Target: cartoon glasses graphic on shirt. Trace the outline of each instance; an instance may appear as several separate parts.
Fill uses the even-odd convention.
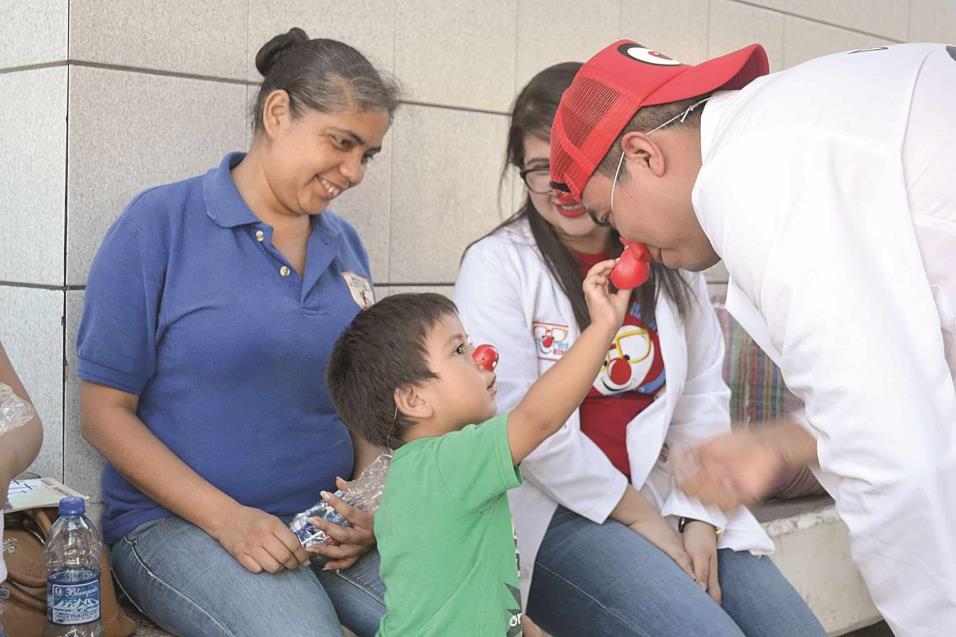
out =
[[[608,395],[636,389],[654,391],[663,381],[663,373],[658,373],[655,378],[650,378],[654,371],[654,343],[650,333],[646,328],[632,325],[622,327],[615,337],[607,353],[604,365],[596,378],[594,386],[601,394]]]

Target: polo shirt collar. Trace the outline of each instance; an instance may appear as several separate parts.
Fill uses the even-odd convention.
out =
[[[262,222],[251,210],[241,196],[231,176],[231,169],[240,163],[247,153],[235,152],[226,155],[218,167],[208,171],[203,180],[203,196],[207,214],[219,227],[230,228]],[[343,238],[340,231],[327,221],[325,216],[321,214],[312,216],[312,236],[330,246],[337,247]]]
[[[231,169],[240,163],[246,154],[241,152],[227,154],[218,167],[208,171],[203,180],[203,197],[207,215],[219,226],[225,228],[230,228],[260,222],[259,218],[253,213],[241,196],[231,176]]]

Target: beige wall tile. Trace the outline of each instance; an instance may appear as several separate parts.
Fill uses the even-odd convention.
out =
[[[658,50],[684,63],[694,64],[707,59],[708,40],[709,0],[622,0],[621,36],[632,39],[644,45]]]
[[[67,67],[55,67],[0,74],[0,138],[0,215],[0,280],[55,285],[63,285],[66,160]]]
[[[810,59],[841,51],[879,46],[888,42],[887,38],[878,38],[800,18],[785,16],[784,23],[785,40],[783,62],[783,67],[790,67]]]
[[[304,2],[300,0],[249,0],[249,35],[245,66],[248,79],[259,82],[262,78],[255,67],[254,60],[259,49],[272,37],[293,27],[300,27],[312,38],[328,38],[340,40],[358,49],[378,67],[389,72],[394,69],[396,0],[351,0],[347,2],[323,0]]]
[[[709,294],[712,299],[718,298],[726,299],[727,287],[728,287],[726,283],[708,283],[708,290]]]
[[[938,42],[956,45],[956,0],[912,0],[910,4],[910,18],[908,36],[908,41],[925,42]]]
[[[907,39],[908,14],[910,4],[908,0],[786,0],[784,10],[790,13],[839,26],[902,41]],[[924,0],[913,0],[913,4],[918,4]]]
[[[70,67],[70,85],[69,170],[67,196],[68,225],[67,282],[84,285],[91,261],[107,228],[136,194],[149,187],[201,174],[216,166],[227,152],[244,150],[246,141],[245,86],[225,83],[82,67]]]
[[[0,69],[5,68],[67,60],[67,44],[68,0],[0,0]]]
[[[519,36],[517,43],[517,65],[515,95],[534,74],[555,63],[570,61],[584,62],[605,46],[617,39],[619,34],[620,0],[594,0],[590,2],[581,2],[577,0],[521,0],[518,4],[517,27]]]
[[[108,2],[100,0],[70,0],[70,59],[75,60],[235,79],[243,78],[248,26],[248,0],[209,0],[202,2],[187,0],[165,0],[161,3],[142,0],[127,0]]]
[[[43,425],[44,439],[39,455],[30,468],[34,472],[59,479],[63,478],[63,455],[62,451],[63,429],[63,377],[64,345],[63,318],[64,296],[63,291],[0,286],[0,340],[20,379],[29,394]]]
[[[382,151],[367,166],[365,177],[359,186],[341,195],[329,208],[346,219],[356,227],[369,255],[373,281],[389,281],[389,248],[392,160],[393,154],[394,132],[385,137]]]
[[[459,106],[505,112],[514,97],[516,44],[517,0],[489,0],[478,3],[474,2],[437,0],[407,0],[399,3],[395,29],[395,74],[402,82],[410,101]]]
[[[98,502],[101,501],[101,475],[105,460],[83,437],[80,426],[79,378],[77,372],[76,342],[79,324],[82,317],[84,293],[71,291],[66,293],[66,357],[67,365],[63,389],[64,397],[63,416],[64,482]]]
[[[747,3],[761,6],[766,8],[778,10],[783,11],[788,1],[789,0],[747,0]]]
[[[728,0],[711,0],[708,48],[708,58],[716,57],[753,43],[760,43],[766,48],[772,72],[782,69],[783,29],[783,15],[777,12]]]
[[[391,216],[389,282],[454,283],[464,247],[495,226],[500,218],[497,203],[499,174],[507,128],[507,117],[499,115],[465,112],[435,107],[407,106],[402,109],[393,129],[393,154]]]
[[[727,283],[729,276],[723,261],[719,261],[718,263],[704,271],[707,282],[712,284],[723,283]]]
[[[250,148],[254,137],[254,133],[252,125],[253,116],[256,108],[256,103],[258,98],[259,86],[245,86],[245,99],[244,112],[246,124],[245,129],[245,137],[246,141],[245,148]]]

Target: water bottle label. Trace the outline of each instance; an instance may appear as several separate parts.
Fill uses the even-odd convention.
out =
[[[92,579],[66,583],[56,583],[52,578],[48,581],[47,604],[47,617],[49,622],[55,625],[72,625],[83,624],[97,621],[100,617],[100,594],[99,577]]]

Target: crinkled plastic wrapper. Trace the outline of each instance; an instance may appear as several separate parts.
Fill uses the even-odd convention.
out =
[[[374,513],[380,503],[391,458],[391,453],[383,453],[367,466],[356,479],[352,481],[344,491],[340,490],[335,492],[336,496],[353,506],[369,513]],[[320,518],[347,528],[352,525],[330,505],[321,499],[316,505],[296,515],[289,527],[306,549],[322,544],[336,545],[336,541],[312,523],[308,518]]]
[[[0,382],[0,436],[10,430],[23,426],[32,420],[35,415],[35,411],[32,405],[18,396],[9,385]]]

